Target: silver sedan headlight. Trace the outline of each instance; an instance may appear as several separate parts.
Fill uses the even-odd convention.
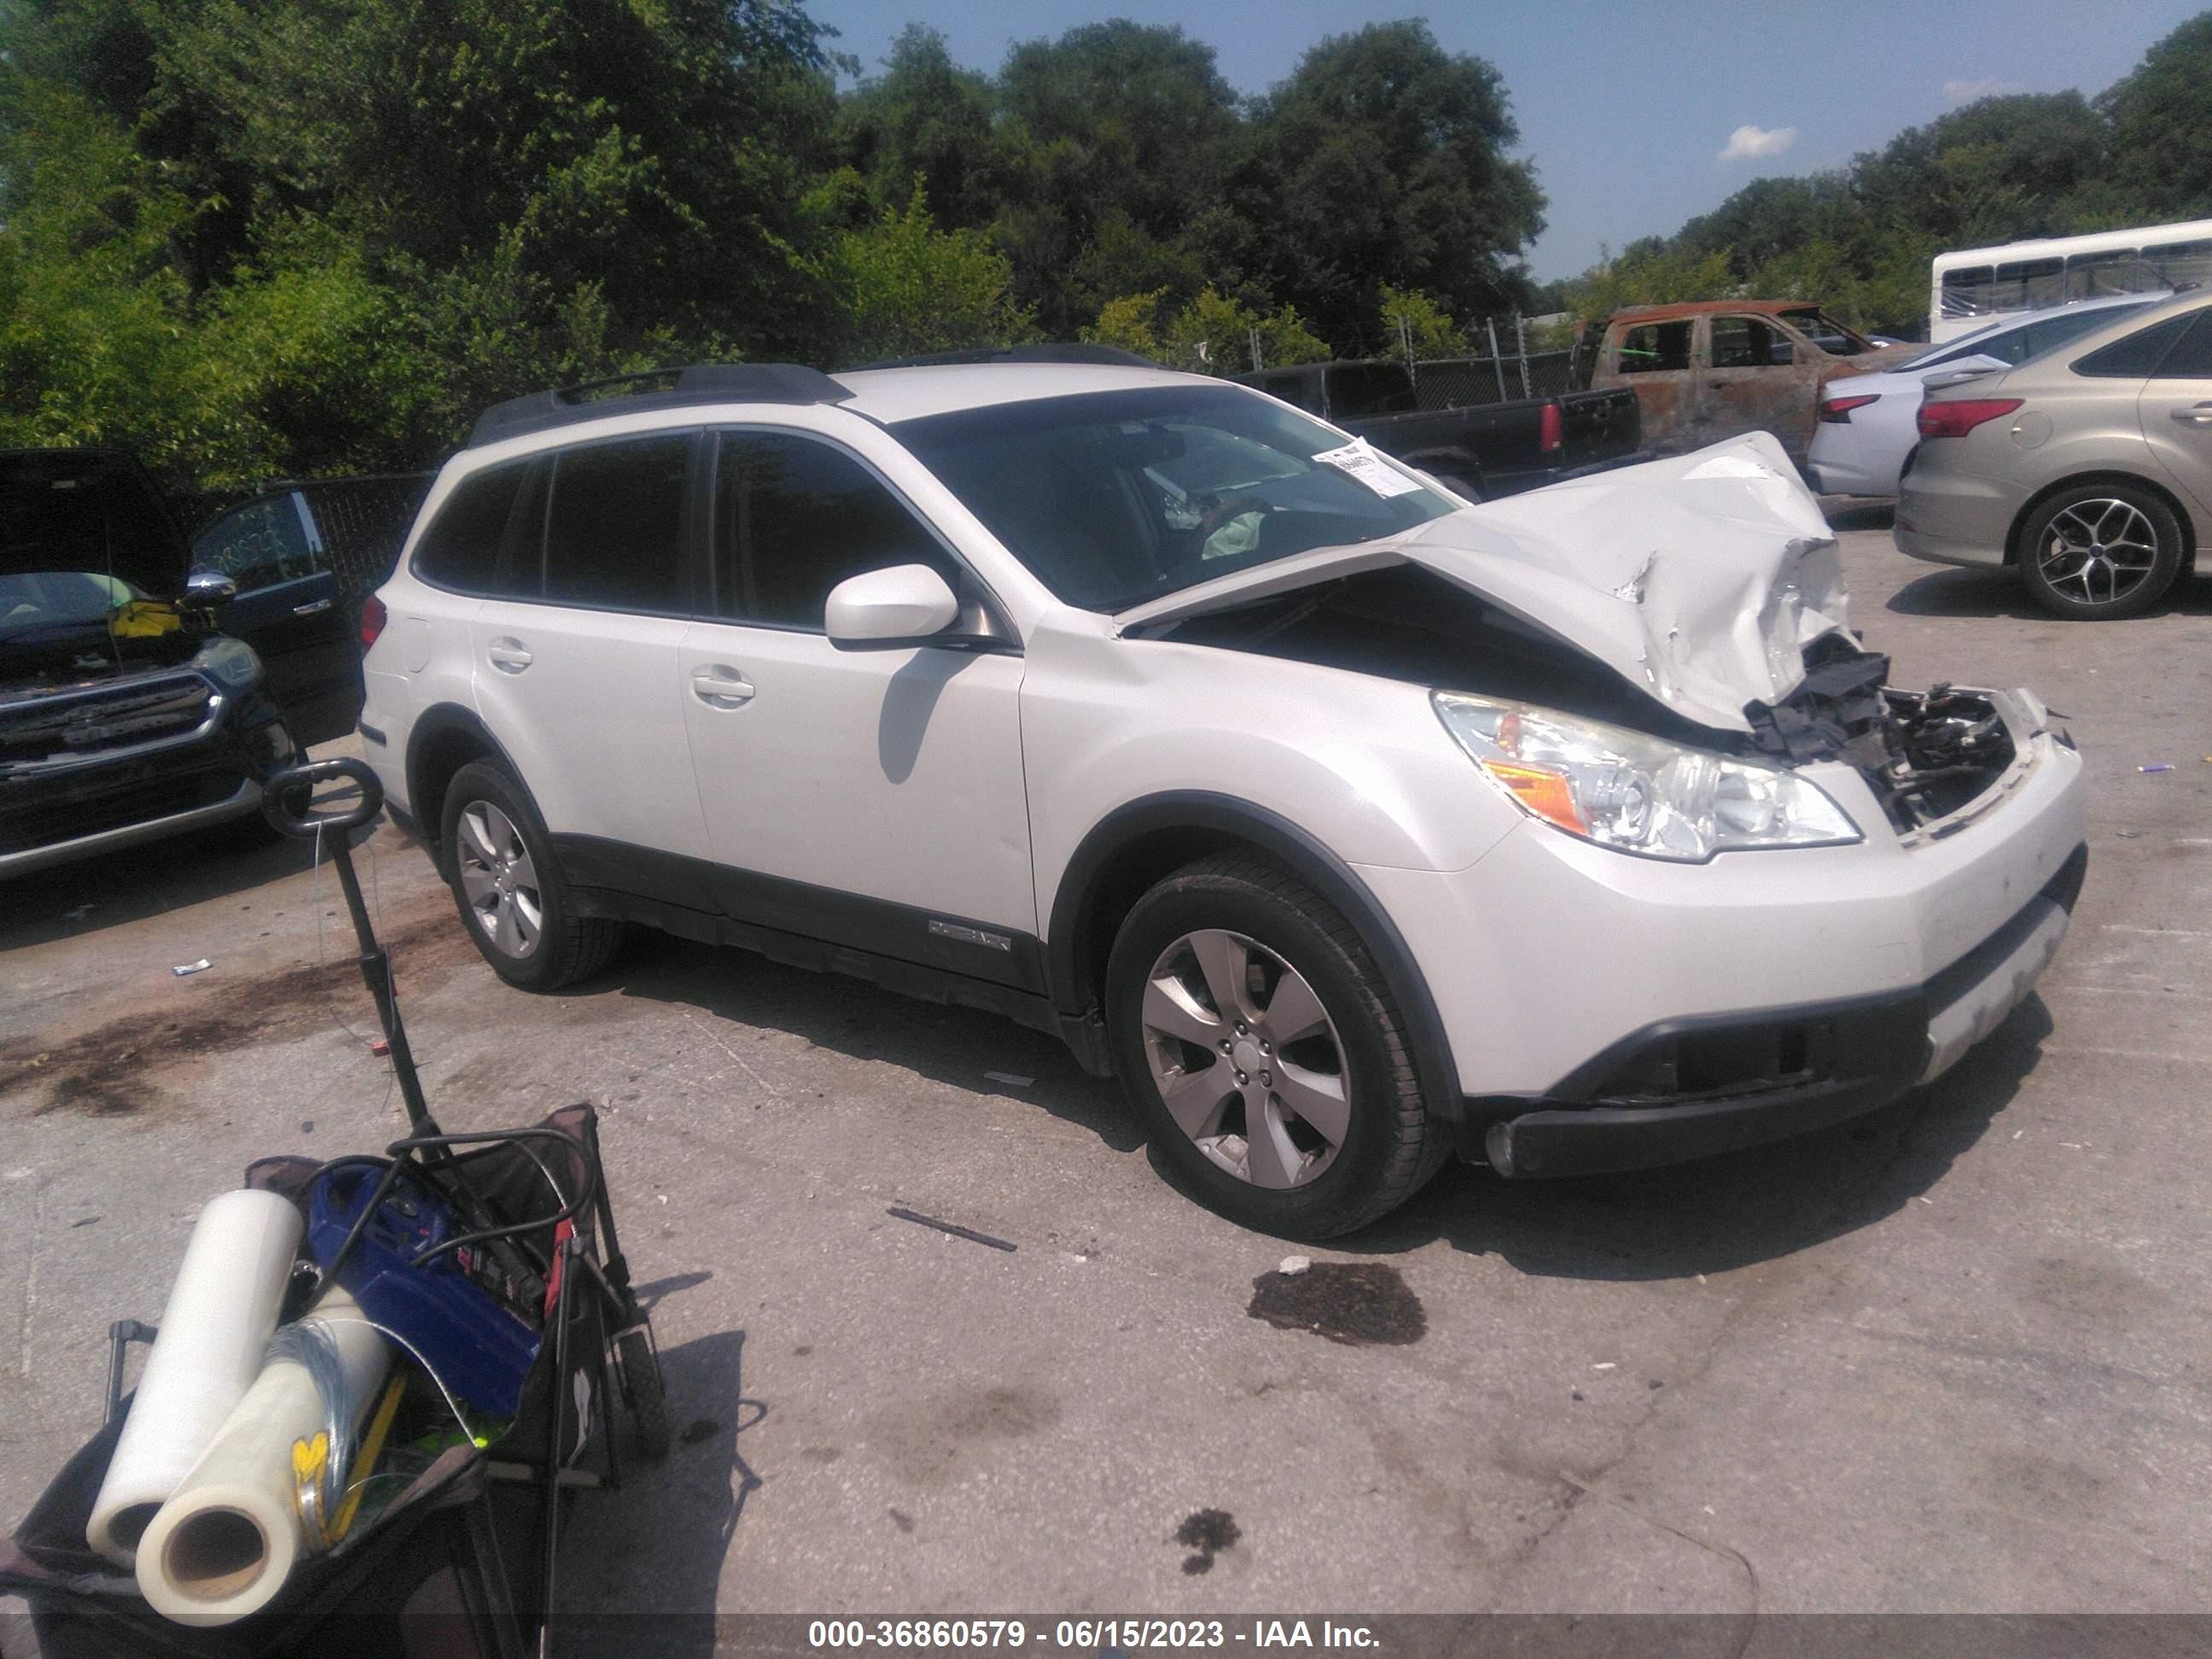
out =
[[[1863,838],[1844,811],[1816,786],[1785,769],[1675,744],[1638,732],[1545,708],[1449,691],[1436,691],[1431,700],[1445,727],[1490,781],[1532,816],[1594,843],[1642,855],[1696,863],[1726,850],[1850,844]]]

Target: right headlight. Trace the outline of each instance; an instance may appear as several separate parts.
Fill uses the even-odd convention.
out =
[[[1541,708],[1449,691],[1436,691],[1431,700],[1445,727],[1490,781],[1532,816],[1592,842],[1641,855],[1698,863],[1723,850],[1849,844],[1863,839],[1854,823],[1820,787],[1782,769],[1675,744],[1638,732]]]

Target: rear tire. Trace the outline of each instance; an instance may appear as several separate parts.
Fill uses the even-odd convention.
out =
[[[1253,1230],[1298,1239],[1326,1239],[1370,1224],[1405,1201],[1443,1164],[1450,1143],[1422,1101],[1405,1022],[1371,954],[1336,908],[1279,865],[1255,854],[1229,854],[1200,860],[1166,878],[1138,900],[1121,925],[1106,971],[1108,1031],[1117,1072],[1157,1158],[1212,1209]]]
[[[526,791],[501,767],[481,760],[461,767],[453,776],[445,792],[441,830],[441,864],[464,925],[489,965],[509,984],[532,991],[551,992],[602,971],[623,941],[623,925],[618,920],[579,915],[550,839]]]
[[[2040,505],[2025,523],[2019,543],[2019,572],[2030,594],[2047,611],[2076,620],[2112,620],[2141,615],[2155,606],[2174,583],[2182,567],[2183,527],[2168,505],[2154,493],[2136,484],[2098,483],[2066,489]]]

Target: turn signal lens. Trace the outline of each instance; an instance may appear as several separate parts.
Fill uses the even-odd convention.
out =
[[[1850,423],[1850,411],[1881,400],[1879,394],[1864,394],[1834,398],[1824,401],[1819,405],[1818,420],[1828,423]]]
[[[1487,760],[1481,763],[1486,774],[1502,785],[1528,812],[1578,836],[1589,836],[1590,824],[1575,799],[1571,782],[1564,773]]]
[[[1922,439],[1962,437],[1978,426],[2012,413],[2022,406],[2023,399],[1987,398],[1923,402],[1917,413],[1917,424]]]
[[[364,649],[373,646],[386,625],[388,619],[387,609],[380,599],[372,594],[362,600],[359,633],[360,643]]]

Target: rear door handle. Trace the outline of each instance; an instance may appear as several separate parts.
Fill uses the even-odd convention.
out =
[[[2171,418],[2177,422],[2198,427],[2212,426],[2212,402],[2201,402],[2189,409],[2176,409],[2170,411]]]
[[[333,602],[329,598],[324,598],[293,608],[293,614],[303,617],[323,613],[331,610]]]
[[[755,688],[740,670],[724,665],[714,665],[696,670],[691,678],[695,695],[711,706],[727,708],[739,707],[755,696]]]
[[[492,640],[487,647],[487,659],[494,666],[511,674],[519,674],[531,665],[534,659],[531,653],[517,640],[507,637]]]

